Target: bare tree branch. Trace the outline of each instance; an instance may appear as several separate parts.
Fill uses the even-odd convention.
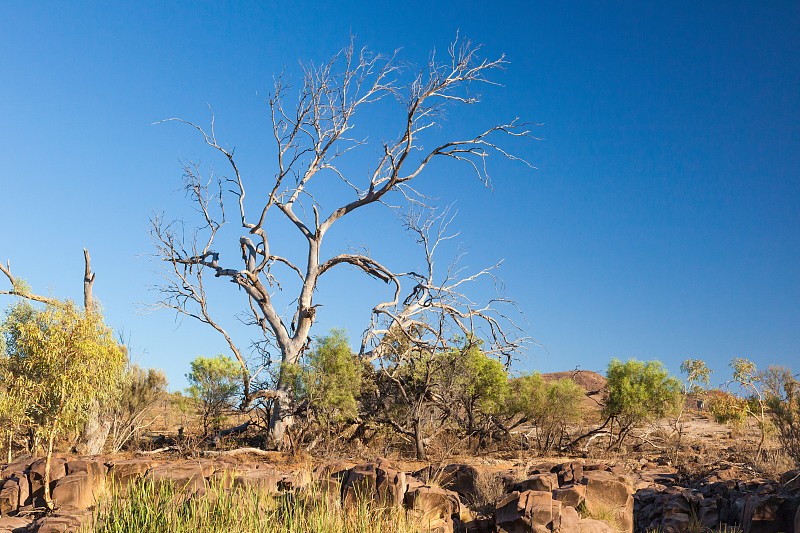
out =
[[[162,305],[207,324],[222,334],[242,368],[246,386],[252,378],[243,354],[217,320],[210,318],[202,278],[206,269],[240,288],[246,297],[247,323],[257,325],[264,340],[252,342],[253,347],[267,341],[279,349],[282,363],[296,364],[306,349],[318,305],[313,301],[320,276],[344,263],[394,287],[392,299],[375,306],[369,335],[364,338],[364,355],[380,345],[380,337],[395,329],[418,343],[437,344],[431,340],[445,329],[470,338],[479,326],[485,329],[495,354],[508,356],[521,342],[505,332],[510,320],[496,309],[505,300],[498,299],[485,306],[473,305],[464,292],[468,284],[493,277],[494,267],[457,280],[434,278],[432,257],[438,243],[453,237],[441,233],[431,240],[427,228],[418,230],[428,261],[428,272],[422,275],[398,274],[366,254],[340,253],[322,257],[324,237],[338,220],[370,204],[391,204],[393,196],[411,205],[426,206],[430,202],[413,186],[434,160],[449,160],[465,164],[483,183],[490,184],[486,161],[491,154],[527,163],[500,145],[502,137],[532,137],[527,125],[515,119],[454,140],[431,143],[435,148],[425,151],[422,147],[448,108],[480,102],[474,87],[496,85],[489,75],[507,64],[503,56],[493,60],[479,58],[479,47],[457,37],[442,62],[432,53],[426,67],[404,84],[404,73],[394,54],[384,57],[352,43],[326,63],[301,65],[302,81],[295,104],[287,104],[290,87],[284,74],[277,77],[268,102],[275,156],[272,176],[264,183],[245,177],[234,157],[234,151],[217,140],[213,113],[209,130],[177,117],[160,121],[184,123],[199,132],[207,146],[224,158],[231,176],[203,178],[197,165],[184,165],[184,183],[189,197],[202,219],[190,238],[185,238],[183,224],[153,217],[152,231],[158,255],[167,267],[167,282],[162,288]],[[377,136],[359,133],[355,119],[365,107],[401,103],[403,116],[398,130],[389,132],[368,172],[359,172],[361,158],[352,157],[377,148],[369,142]],[[291,385],[278,373],[272,397],[271,434],[278,440],[291,422]],[[274,222],[282,219],[299,230],[306,250],[302,261],[272,250],[267,235],[274,235]],[[240,256],[234,256],[220,235],[225,222],[223,183],[235,200],[241,234],[237,236]],[[312,190],[325,176],[344,189],[346,196],[335,196],[341,204],[325,210]],[[293,291],[294,308],[285,313],[277,311],[274,291]],[[401,302],[401,279],[413,284],[409,296]],[[272,267],[280,264],[292,273],[281,279]],[[259,203],[248,196],[246,186],[258,187]],[[216,183],[220,193],[210,193],[210,184]]]

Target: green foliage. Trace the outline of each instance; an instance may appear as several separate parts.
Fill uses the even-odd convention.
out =
[[[25,296],[31,293],[30,287],[27,282],[20,278],[14,278],[12,285],[13,292],[20,296]]]
[[[121,533],[125,532],[148,533],[226,533],[230,532],[245,533],[413,533],[428,530],[427,523],[416,521],[402,508],[385,508],[374,505],[366,498],[360,498],[356,504],[345,509],[333,503],[328,494],[313,486],[299,492],[272,494],[247,486],[230,489],[224,482],[211,482],[203,493],[187,499],[183,491],[169,483],[154,485],[152,481],[142,480],[122,488],[115,486],[107,497],[98,505],[93,521],[85,530],[101,533]]]
[[[646,361],[630,360],[624,363],[614,358],[608,365],[607,374],[607,387],[608,391],[602,411],[604,416],[613,423],[617,424],[619,429],[616,443],[620,446],[630,430],[640,424],[670,415],[678,411],[682,399],[680,382],[676,378],[671,377],[660,361]]]
[[[456,376],[455,384],[460,391],[463,405],[468,408],[474,408],[483,414],[490,415],[496,414],[503,408],[507,396],[510,391],[506,369],[502,363],[496,359],[488,356],[477,346],[473,346],[466,350],[460,351],[456,357],[457,363],[453,370]]]
[[[731,360],[730,366],[733,370],[733,380],[742,386],[747,387],[753,384],[757,379],[757,369],[755,363],[752,362],[745,358],[736,357]]]
[[[352,353],[347,336],[343,330],[332,330],[328,336],[317,338],[314,349],[308,353],[302,365],[283,365],[283,378],[294,384],[293,389],[296,403],[305,403],[312,417],[323,424],[336,423],[357,417],[358,411],[357,399],[360,393],[362,377],[362,366],[356,355]]]
[[[562,437],[566,435],[566,426],[580,421],[582,416],[581,401],[585,394],[584,390],[570,378],[546,382],[539,372],[514,378],[510,384],[511,392],[507,406],[508,414],[521,413],[536,429],[535,438],[539,450],[544,453],[559,445]]]
[[[711,371],[707,366],[703,360],[690,358],[683,361],[680,368],[681,372],[686,375],[686,381],[684,387],[684,393],[689,394],[697,394],[709,388]]]
[[[199,356],[191,362],[191,372],[186,376],[190,383],[187,393],[199,403],[202,419],[204,434],[208,434],[210,429],[217,429],[224,418],[225,413],[233,409],[241,388],[241,367],[230,358],[220,354],[215,357],[209,357]]]
[[[501,414],[506,405],[510,391],[506,369],[500,361],[485,354],[478,343],[465,343],[458,348],[439,353],[436,357],[435,366],[436,370],[430,388],[432,395],[439,400],[440,406],[468,436],[479,435],[479,444],[484,443],[489,431],[494,428],[493,419]]]
[[[102,316],[96,309],[85,311],[78,308],[70,301],[48,304],[43,310],[36,310],[26,303],[17,303],[9,312],[3,328],[6,339],[6,354],[0,361],[0,374],[4,384],[0,388],[1,404],[20,403],[14,412],[16,428],[25,427],[35,436],[35,441],[46,441],[46,462],[43,498],[48,508],[52,510],[53,504],[50,493],[49,470],[55,440],[81,430],[89,418],[93,406],[111,400],[126,363],[126,353],[114,339],[111,331],[103,322]]]
[[[103,322],[101,313],[96,312],[86,313],[68,301],[63,305],[49,305],[40,311],[25,303],[15,304],[8,313],[3,329],[6,337],[6,355],[0,361],[0,369],[4,384],[0,392],[7,400],[21,402],[24,408],[16,414],[20,423],[28,426],[41,435],[60,436],[72,431],[80,430],[88,415],[89,408],[95,401],[104,402],[110,399],[122,375],[126,358],[124,350],[115,342],[111,331]]]

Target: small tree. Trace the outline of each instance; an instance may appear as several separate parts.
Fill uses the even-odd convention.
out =
[[[377,373],[376,379],[378,384],[375,417],[378,422],[392,428],[401,435],[414,443],[416,459],[426,461],[427,457],[423,425],[427,414],[432,422],[437,418],[440,422],[445,414],[436,407],[442,403],[436,401],[442,397],[438,394],[446,361],[441,354],[431,349],[414,347],[403,342],[405,339],[393,342],[393,349],[380,360],[381,366]]]
[[[301,433],[307,428],[316,424],[324,428],[327,437],[331,437],[331,426],[358,418],[358,399],[361,389],[363,366],[357,355],[352,352],[347,336],[343,330],[332,330],[329,335],[316,339],[314,349],[307,352],[300,363],[283,369],[285,379],[293,379],[294,403],[297,407],[297,414],[304,418],[306,424],[298,424]]]
[[[732,383],[737,383],[743,392],[751,394],[744,405],[746,415],[752,416],[756,420],[760,433],[760,438],[756,454],[760,456],[766,436],[767,426],[766,406],[761,378],[754,363],[745,358],[736,357],[732,359],[730,365],[733,370],[733,376]]]
[[[57,304],[50,303],[41,311],[31,309],[27,303],[18,303],[9,314],[6,324],[7,354],[1,361],[0,373],[5,384],[0,394],[12,394],[12,400],[21,402],[24,407],[17,415],[45,442],[46,456],[44,479],[44,500],[48,508],[54,508],[50,492],[50,465],[56,439],[81,429],[89,416],[90,406],[111,398],[126,363],[125,351],[114,340],[110,329],[103,323],[102,316],[97,310],[81,310],[69,301]]]
[[[483,444],[493,425],[493,420],[504,409],[509,391],[508,376],[504,365],[496,359],[484,353],[478,344],[467,345],[459,349],[454,349],[449,352],[449,363],[446,367],[449,379],[444,385],[444,401],[452,407],[452,414],[457,423],[465,430],[468,438],[479,435],[479,445]]]
[[[683,387],[684,395],[701,393],[709,388],[711,370],[707,366],[705,362],[699,359],[692,359],[690,358],[683,361],[680,368],[681,372],[687,376]]]
[[[682,399],[680,382],[669,374],[660,361],[643,361],[631,360],[624,363],[614,358],[609,364],[607,372],[607,395],[602,411],[606,419],[602,427],[610,424],[611,438],[610,447],[615,446],[620,447],[632,429],[646,422],[659,419],[676,412]],[[617,435],[615,440],[613,434],[615,423],[617,427]]]
[[[682,390],[683,398],[680,409],[675,419],[673,426],[673,432],[671,436],[677,436],[674,442],[674,455],[676,460],[680,451],[684,425],[681,421],[689,396],[692,395],[698,399],[698,407],[702,405],[702,398],[709,387],[711,370],[707,366],[703,360],[688,358],[682,362],[680,369],[682,373],[686,376]]]
[[[534,438],[539,451],[545,453],[560,445],[567,433],[567,425],[579,422],[582,416],[581,401],[586,393],[574,380],[566,378],[547,383],[539,372],[521,376],[512,380],[510,385],[511,391],[507,413],[511,416],[521,414],[522,418],[514,425],[529,423],[534,426]]]
[[[186,376],[190,383],[187,393],[200,404],[204,436],[208,436],[210,429],[218,429],[225,413],[233,409],[241,389],[241,369],[233,360],[221,354],[215,357],[209,357],[199,356],[191,362],[191,372]]]

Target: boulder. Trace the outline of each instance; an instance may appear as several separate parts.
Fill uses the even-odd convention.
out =
[[[586,493],[586,486],[581,484],[576,484],[572,485],[566,485],[552,491],[553,499],[561,501],[563,505],[577,508],[580,504],[584,502]]]
[[[313,480],[312,474],[307,470],[298,470],[281,476],[278,482],[278,491],[293,491],[307,487]]]
[[[495,528],[494,521],[490,518],[473,518],[463,524],[463,531],[467,533],[495,533]]]
[[[461,507],[458,493],[441,488],[424,485],[411,488],[405,493],[404,502],[412,519],[426,531],[445,533],[452,533],[454,525],[454,520],[459,518]]]
[[[540,474],[536,474],[521,482],[514,485],[514,490],[515,490],[521,493],[527,491],[545,491],[549,492],[559,488],[558,477],[556,473],[542,473]]]
[[[61,509],[65,508],[76,509],[88,509],[94,506],[100,495],[105,485],[105,477],[86,471],[77,471],[62,478],[57,481],[53,490],[52,496],[57,508]]]
[[[582,519],[579,524],[578,533],[619,533],[616,529],[606,522],[601,520],[589,519]]]
[[[574,533],[580,530],[580,515],[574,507],[566,505],[562,505],[560,513],[557,519],[553,523],[552,529],[553,533]]]
[[[800,469],[796,469],[788,471],[781,475],[780,480],[780,484],[784,491],[796,492],[800,491]]]
[[[676,513],[662,518],[658,527],[657,530],[663,533],[683,533],[690,530],[691,517],[687,514],[681,513]]]
[[[15,474],[20,474],[28,471],[30,465],[34,460],[30,458],[25,458],[23,459],[19,459],[10,463],[5,465],[0,471],[0,480],[8,478]]]
[[[794,532],[796,533],[800,533],[800,509],[799,507],[796,513],[795,512],[794,525]]]
[[[28,470],[28,478],[30,485],[30,493],[27,500],[25,500],[25,504],[31,503],[35,505],[43,505],[44,489],[44,474],[46,463],[46,459],[42,458],[35,461],[31,464]],[[66,459],[55,456],[51,458],[50,471],[50,491],[54,488],[55,482],[66,475]]]
[[[204,490],[205,486],[205,481],[202,467],[196,463],[186,463],[184,464],[165,464],[154,467],[147,471],[146,477],[154,484],[155,490],[159,490],[164,483],[172,484],[174,488],[183,492],[192,493]]]
[[[0,519],[0,533],[20,533],[27,532],[30,521],[19,517],[2,516]]]
[[[572,462],[556,465],[551,471],[557,474],[558,484],[560,486],[579,483],[583,476],[583,463]]]
[[[59,513],[48,515],[33,522],[30,530],[39,533],[74,533],[78,531],[83,527],[91,523],[92,517],[91,512],[77,512],[73,513]]]
[[[716,529],[720,524],[720,504],[722,500],[719,496],[711,496],[713,497],[703,499],[700,503],[697,510],[697,518],[700,522],[701,527],[711,530]]]
[[[278,490],[278,472],[273,468],[265,469],[251,470],[241,473],[233,478],[232,483],[232,487],[242,487],[256,490],[268,493],[276,493]]]
[[[633,499],[629,487],[624,478],[603,470],[584,470],[584,477],[581,484],[586,485],[585,505],[590,515],[597,516],[612,512],[621,532],[628,533],[633,533]]]
[[[145,475],[148,470],[158,463],[147,459],[131,459],[127,460],[114,461],[108,464],[108,475],[112,483],[123,487],[131,482],[141,478]]]
[[[561,501],[553,500],[551,492],[545,491],[526,491],[521,493],[514,491],[499,501],[496,506],[495,519],[498,533],[514,533],[531,532],[542,533],[553,530],[554,524],[561,514]]]
[[[312,472],[313,479],[316,480],[334,478],[340,480],[344,477],[347,471],[355,466],[352,462],[335,461],[333,462],[320,465],[314,468]]]
[[[29,485],[28,478],[21,474],[14,474],[13,476],[5,480],[0,491],[0,515],[4,516],[14,512],[28,500],[29,496]]]
[[[68,475],[78,472],[86,472],[95,479],[105,478],[108,472],[108,468],[102,461],[88,460],[74,460],[66,462],[66,471]]]
[[[347,508],[357,507],[360,502],[374,500],[376,496],[377,474],[377,466],[373,463],[357,465],[345,473],[342,484],[342,504]]]
[[[469,464],[450,464],[444,467],[442,471],[443,477],[441,484],[442,487],[458,493],[460,497],[466,500],[474,499],[478,495],[477,480],[479,475],[477,470]]]
[[[786,495],[771,494],[761,495],[751,495],[746,499],[743,513],[742,526],[743,533],[775,533],[787,531],[794,527],[793,520],[794,513],[790,513],[791,508],[797,509],[796,499]]]
[[[371,501],[380,506],[398,507],[402,506],[406,493],[409,489],[407,476],[404,472],[394,468],[392,464],[385,461],[375,463],[367,463],[358,465],[347,471],[343,478],[342,485],[342,504],[346,507],[351,507],[362,501]]]

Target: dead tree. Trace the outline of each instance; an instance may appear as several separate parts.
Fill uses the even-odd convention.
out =
[[[426,68],[403,84],[404,74],[395,56],[385,57],[351,45],[322,65],[303,65],[303,80],[296,103],[288,104],[288,84],[279,76],[268,102],[276,151],[272,177],[262,181],[244,177],[232,150],[217,140],[213,117],[208,130],[191,122],[173,118],[196,129],[208,146],[220,154],[230,170],[228,176],[204,178],[196,165],[184,166],[185,187],[202,220],[198,227],[185,232],[182,224],[155,217],[151,223],[158,256],[169,266],[160,304],[208,324],[223,336],[242,369],[245,404],[260,396],[272,399],[269,429],[272,440],[279,444],[292,420],[290,384],[278,375],[273,389],[255,391],[250,387],[253,377],[245,354],[209,310],[204,274],[225,279],[241,290],[250,322],[263,336],[262,342],[278,349],[282,363],[296,364],[307,345],[317,309],[314,299],[315,288],[327,273],[345,264],[394,287],[395,303],[401,294],[401,278],[383,264],[365,253],[341,253],[323,257],[322,246],[327,233],[338,221],[374,204],[418,202],[421,197],[413,186],[435,160],[449,160],[465,164],[483,183],[490,184],[485,161],[492,153],[525,162],[497,144],[499,137],[531,137],[526,125],[516,120],[495,125],[463,138],[436,140],[432,133],[440,123],[445,110],[455,106],[478,104],[475,86],[497,84],[487,77],[507,63],[502,56],[490,61],[479,57],[480,48],[458,39],[449,48],[444,62],[432,54]],[[370,132],[369,139],[392,138],[372,145],[356,129],[355,118],[371,107],[389,106],[396,101],[403,111],[394,132]],[[288,222],[305,249],[304,258],[296,262],[271,247],[270,234],[278,220]],[[351,197],[326,210],[314,195],[331,190],[329,178],[341,184]],[[233,243],[217,242],[227,214],[233,211],[242,231]],[[295,308],[283,315],[274,299],[273,291],[286,290],[296,280]],[[378,153],[370,168],[359,176],[350,157],[356,152]],[[391,301],[379,307],[381,316],[391,312]],[[470,316],[462,316],[462,324],[469,330]],[[426,138],[434,147],[424,148]]]
[[[41,303],[58,306],[64,304],[60,300],[32,293],[25,282],[14,276],[11,272],[10,260],[4,265],[0,262],[0,270],[9,281],[11,285],[11,289],[0,291],[0,295],[7,295],[14,296]],[[84,255],[85,271],[83,282],[84,292],[84,305],[87,312],[91,311],[94,307],[93,292],[93,286],[95,278],[95,274],[91,269],[89,251],[85,247],[83,251]]]
[[[371,323],[362,336],[361,356],[364,360],[374,362],[378,373],[379,388],[387,397],[377,400],[378,420],[414,443],[416,459],[424,460],[427,456],[423,424],[425,416],[441,424],[460,416],[447,389],[448,376],[459,371],[457,353],[462,353],[477,345],[487,355],[496,357],[508,365],[513,357],[529,340],[514,322],[511,315],[516,313],[514,302],[499,296],[483,304],[477,304],[468,296],[469,286],[483,282],[500,283],[494,273],[500,264],[467,274],[459,264],[464,254],[458,254],[452,262],[440,271],[436,264],[440,247],[459,236],[447,231],[454,218],[446,209],[437,214],[432,211],[416,211],[405,217],[405,226],[415,237],[423,252],[425,267],[418,272],[398,274],[398,278],[411,281],[408,295],[401,301],[397,298],[374,306]]]

